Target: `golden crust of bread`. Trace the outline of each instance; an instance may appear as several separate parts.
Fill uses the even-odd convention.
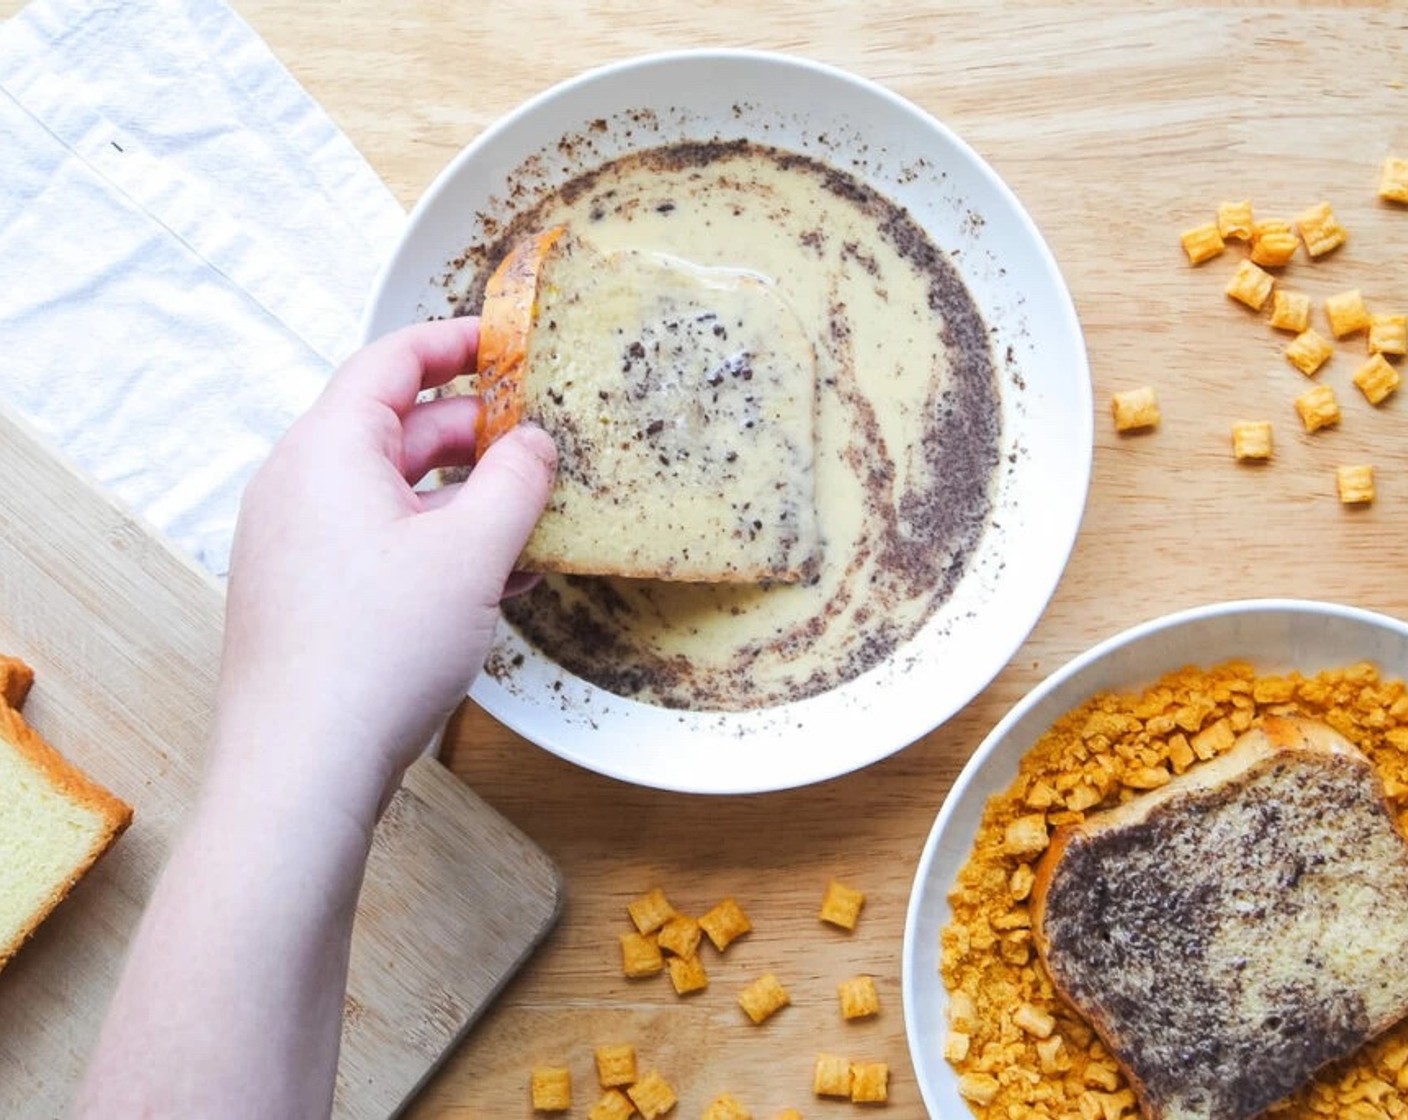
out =
[[[480,337],[477,356],[478,389],[485,406],[479,416],[475,457],[481,457],[493,442],[516,426],[522,413],[522,390],[530,338],[537,315],[539,279],[552,248],[566,234],[566,227],[556,226],[515,244],[490,277],[486,285],[480,320]]]
[[[0,655],[0,701],[17,711],[22,708],[34,679],[33,669],[19,658]]]
[[[65,758],[38,733],[8,701],[9,687],[4,690],[7,702],[0,704],[0,739],[7,743],[63,797],[95,813],[103,822],[103,826],[95,836],[86,856],[67,879],[56,884],[10,943],[0,946],[0,970],[87,872],[109,849],[132,821],[133,808],[93,780]]]

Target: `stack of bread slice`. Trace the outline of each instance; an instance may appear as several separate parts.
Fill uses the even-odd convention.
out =
[[[65,759],[28,724],[20,712],[34,678],[29,666],[14,658],[0,657],[0,970],[129,825],[133,810]]]

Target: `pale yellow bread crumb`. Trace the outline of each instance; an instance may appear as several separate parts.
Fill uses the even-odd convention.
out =
[[[0,851],[3,855],[3,872],[0,876],[0,968],[2,968],[130,823],[132,809],[86,776],[40,737],[10,705],[0,702]]]
[[[480,389],[488,404],[484,445],[519,419],[538,423],[555,438],[559,467],[547,507],[519,561],[529,570],[712,582],[799,581],[813,574],[820,559],[814,478],[816,375],[813,342],[772,283],[743,271],[700,267],[662,254],[626,251],[603,254],[570,233],[550,231],[515,247],[487,288],[481,326]]]

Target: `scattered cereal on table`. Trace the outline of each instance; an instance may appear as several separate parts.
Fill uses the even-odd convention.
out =
[[[624,976],[635,979],[656,975],[664,969],[664,960],[655,938],[632,931],[620,935],[620,941]]]
[[[719,903],[697,921],[717,951],[723,952],[735,939],[753,930],[751,924],[744,911],[733,897],[729,897]]]
[[[1250,241],[1253,232],[1254,224],[1252,201],[1248,199],[1241,201],[1225,201],[1218,204],[1217,213],[1216,228],[1223,239]]]
[[[1337,488],[1340,502],[1347,505],[1371,504],[1375,496],[1373,465],[1343,465],[1336,468]]]
[[[1339,422],[1341,415],[1340,408],[1333,389],[1330,385],[1320,384],[1297,397],[1294,403],[1307,433],[1312,433],[1322,428],[1335,425]]]
[[[635,1082],[637,1076],[635,1048],[629,1044],[597,1046],[594,1053],[599,1083],[603,1088],[627,1086]]]
[[[831,1054],[818,1054],[814,1070],[813,1093],[819,1097],[834,1097],[849,1098],[851,1086],[850,1062],[846,1058]]]
[[[1240,461],[1265,461],[1270,459],[1272,454],[1272,424],[1266,421],[1239,421],[1233,425],[1233,443],[1234,457]]]
[[[1152,428],[1159,424],[1161,417],[1155,393],[1151,386],[1144,386],[1135,389],[1113,393],[1111,405],[1116,431],[1123,432]]]
[[[738,997],[739,1004],[751,1020],[756,1024],[760,1024],[790,1003],[789,994],[773,973],[766,973],[745,988]]]
[[[833,879],[827,886],[818,916],[820,921],[848,931],[854,930],[865,900],[864,893],[849,887]]]
[[[1377,406],[1399,387],[1401,379],[1399,372],[1379,353],[1375,353],[1353,374],[1353,382],[1361,391],[1370,404]]]
[[[1318,258],[1341,246],[1347,238],[1347,232],[1335,216],[1329,203],[1322,202],[1307,209],[1297,216],[1296,225],[1311,257]]]
[[[657,1071],[653,1070],[644,1075],[639,1081],[627,1090],[627,1094],[637,1110],[645,1120],[652,1120],[667,1113],[677,1105],[677,1097],[673,1088]]]
[[[1250,260],[1244,259],[1238,263],[1237,269],[1224,290],[1228,296],[1255,310],[1260,310],[1270,295],[1275,282],[1273,277]]]
[[[850,1099],[856,1103],[885,1103],[888,1099],[888,1088],[889,1068],[887,1063],[877,1062],[854,1062],[851,1067]]]
[[[1314,375],[1333,354],[1333,344],[1312,328],[1307,328],[1288,344],[1284,351],[1285,357],[1299,370],[1308,377]]]
[[[1338,339],[1365,329],[1369,326],[1369,314],[1360,289],[1355,288],[1325,298],[1325,307],[1332,333]]]
[[[1383,162],[1378,192],[1380,197],[1386,200],[1401,203],[1408,203],[1408,159],[1390,156]]]
[[[636,1109],[629,1097],[619,1089],[613,1088],[607,1091],[592,1107],[588,1114],[588,1120],[626,1120],[635,1115]]]
[[[1273,328],[1299,334],[1309,327],[1312,302],[1308,293],[1284,289],[1279,287],[1274,290],[1270,324]]]
[[[1249,260],[1255,265],[1266,267],[1283,267],[1293,259],[1300,242],[1290,222],[1278,219],[1269,219],[1255,223],[1252,233]]]
[[[1225,243],[1216,223],[1209,223],[1186,231],[1181,237],[1181,244],[1188,257],[1191,264],[1198,265],[1221,254],[1225,248]]]
[[[752,1114],[730,1093],[724,1093],[709,1104],[702,1116],[702,1120],[752,1120]]]
[[[548,1112],[560,1112],[571,1108],[571,1079],[570,1070],[564,1067],[535,1067],[531,1073],[531,1094],[532,1106],[535,1111]]]
[[[685,995],[705,990],[709,983],[708,975],[699,957],[682,957],[670,956],[666,962],[671,983],[678,995]]]
[[[843,981],[838,985],[838,996],[843,1020],[852,1020],[873,1017],[879,1013],[880,1007],[878,992],[872,975],[859,975]]]
[[[641,934],[646,935],[654,933],[677,913],[661,889],[656,888],[627,905],[628,912],[633,923]]]
[[[1376,353],[1401,356],[1408,352],[1408,314],[1394,313],[1372,313],[1368,327],[1368,345],[1371,353]]]

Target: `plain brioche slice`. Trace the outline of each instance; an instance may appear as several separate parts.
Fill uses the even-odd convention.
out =
[[[480,454],[521,419],[535,422],[555,437],[559,467],[548,505],[519,561],[528,570],[713,582],[799,581],[816,570],[820,544],[815,512],[816,370],[812,342],[773,284],[746,272],[698,266],[660,254],[622,250],[604,255],[560,226],[516,244],[488,282],[481,317],[478,378],[485,407],[477,442]]]
[[[1245,1120],[1307,1083],[1318,1068],[1352,1052],[1408,1014],[1408,849],[1369,761],[1328,727],[1313,722],[1273,717],[1243,735],[1228,752],[1149,794],[1056,831],[1037,871],[1031,910],[1040,957],[1061,994],[1094,1027],[1128,1075],[1148,1120]]]
[[[0,702],[0,970],[132,821],[132,809],[96,783],[60,755],[8,703]],[[11,695],[10,682],[33,679],[26,665],[20,673],[13,662],[0,668],[4,680],[3,695]]]

